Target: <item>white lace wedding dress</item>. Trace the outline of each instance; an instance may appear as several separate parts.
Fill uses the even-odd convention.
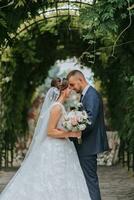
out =
[[[43,142],[36,150],[31,153],[32,155],[29,156],[16,174],[11,180],[5,189],[0,196],[0,200],[91,200],[83,173],[79,163],[78,157],[73,143],[68,139],[55,139],[51,137],[46,136],[45,140]],[[62,104],[60,104],[62,108],[63,113],[61,118],[58,124],[58,128],[63,128],[62,125],[63,115],[66,113]]]

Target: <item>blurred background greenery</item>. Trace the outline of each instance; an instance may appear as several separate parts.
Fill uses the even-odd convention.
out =
[[[75,58],[78,65],[83,69],[83,66],[90,68],[94,77],[95,84],[101,92],[107,103],[109,112],[108,119],[108,129],[118,131],[121,138],[129,144],[130,151],[134,151],[134,60],[134,7],[133,0],[91,0],[73,1],[33,0],[28,1],[24,0],[17,0],[13,1],[3,0],[0,3],[0,94],[0,106],[1,110],[0,115],[0,155],[2,156],[3,149],[13,149],[17,138],[26,135],[28,127],[27,122],[27,112],[33,101],[35,93],[40,86],[45,83],[46,78],[51,76],[49,70],[55,67],[57,61],[63,62],[67,59]],[[58,74],[58,71],[54,70],[54,76]]]

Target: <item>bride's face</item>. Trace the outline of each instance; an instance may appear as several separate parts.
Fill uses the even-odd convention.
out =
[[[65,89],[64,92],[66,98],[69,98],[70,94],[72,90],[73,89],[70,89],[69,87]]]

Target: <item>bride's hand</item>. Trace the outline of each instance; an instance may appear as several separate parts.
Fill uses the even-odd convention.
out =
[[[62,136],[64,137],[60,137],[64,139],[65,138],[73,137],[74,138],[80,138],[81,136],[81,132],[76,131],[76,132],[71,131],[69,132],[64,131],[60,129],[57,129],[57,130],[62,132]]]
[[[78,138],[81,137],[81,132],[70,132],[70,136],[68,137],[74,137]]]

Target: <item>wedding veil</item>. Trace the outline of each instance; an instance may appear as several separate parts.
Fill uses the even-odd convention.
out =
[[[33,158],[34,160],[34,153],[37,151],[41,144],[45,139],[47,135],[47,127],[50,114],[50,111],[52,106],[56,101],[58,98],[60,94],[60,91],[55,87],[51,87],[48,91],[47,93],[43,104],[41,110],[37,123],[34,133],[34,135],[28,151],[25,157],[25,158],[22,163],[21,166],[14,176],[10,181],[2,193],[1,192],[0,198],[1,200],[2,195],[6,192],[9,186],[13,183],[15,179],[18,174],[24,175],[28,173],[27,171],[27,167],[25,165],[26,162],[29,166],[30,164],[30,162],[28,158]]]
[[[57,100],[60,94],[60,91],[55,87],[51,87],[48,91],[47,93],[41,109],[40,114],[38,119],[37,124],[35,129],[33,138],[28,151],[25,157],[25,159],[29,156],[30,152],[34,150],[43,140],[44,142],[44,140],[47,135],[47,128],[49,116],[50,112],[49,113],[52,104]]]

